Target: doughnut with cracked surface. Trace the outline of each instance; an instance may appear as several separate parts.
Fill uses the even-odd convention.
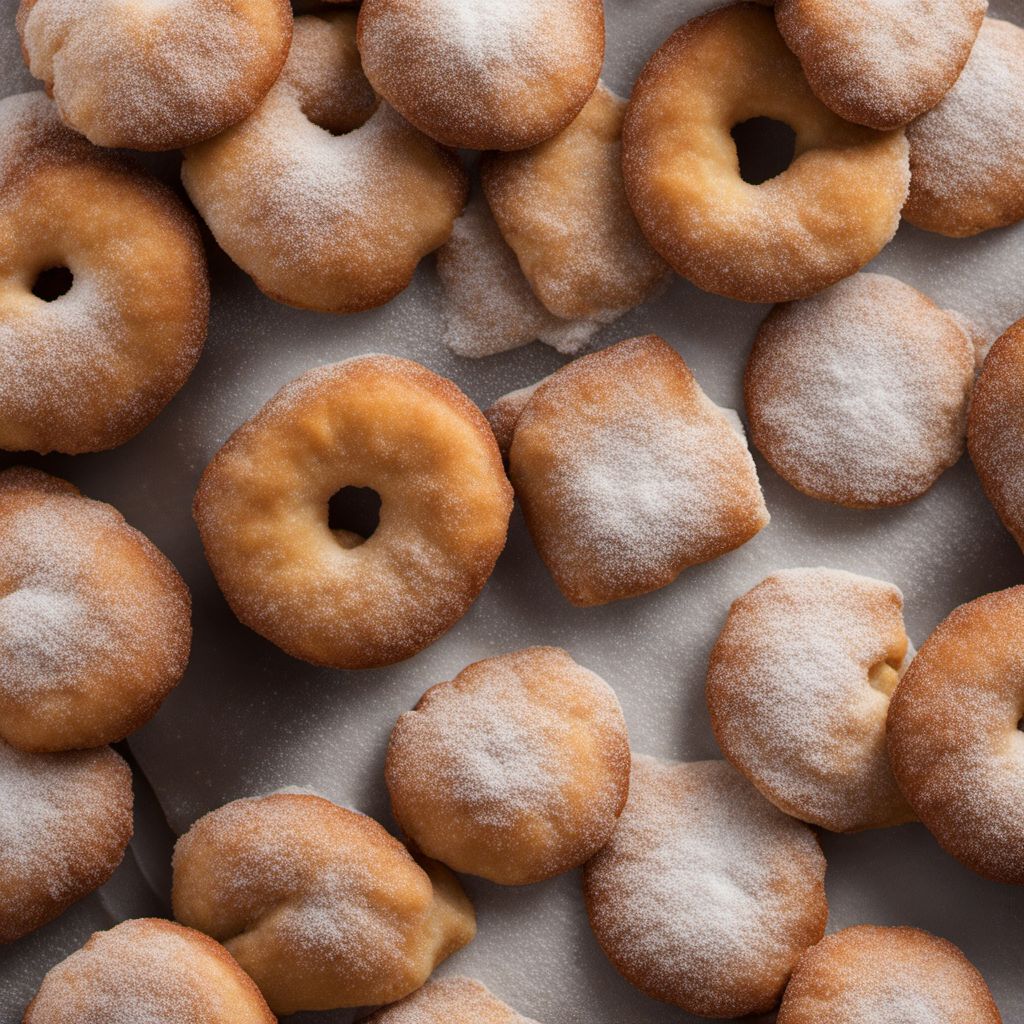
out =
[[[774,307],[760,328],[745,371],[744,390],[753,444],[787,482],[811,497],[855,508],[879,508],[904,504],[924,494],[943,472],[959,460],[964,448],[968,405],[975,372],[974,346],[958,320],[912,287],[887,276],[862,272],[811,298]]]
[[[701,1016],[737,1017],[772,1010],[801,954],[823,936],[828,911],[824,889],[825,859],[811,829],[778,811],[724,761],[677,763],[634,756],[629,799],[611,842],[584,868],[584,892],[591,925],[604,952],[623,976],[646,994]]]
[[[0,449],[74,453],[107,449],[123,443],[147,426],[186,381],[199,356],[206,335],[209,290],[204,252],[193,216],[170,190],[118,155],[100,150],[60,123],[54,105],[40,91],[0,99]],[[62,273],[71,286],[56,296],[39,290],[46,270]]]
[[[186,150],[181,176],[189,195],[220,245],[269,297],[296,307],[347,314],[385,304],[408,285],[420,260],[446,241],[466,197],[468,182],[458,158],[409,125],[384,103],[379,105],[360,68],[354,42],[355,12],[339,10],[296,18],[292,47],[280,78],[250,117],[214,138]]]
[[[425,986],[398,1003],[383,1009],[365,1019],[364,1024],[538,1024],[521,1015],[496,997],[481,983],[464,977],[448,976],[429,981]]]
[[[628,793],[630,754],[626,726],[618,700],[608,684],[556,647],[534,647],[482,660],[463,669],[453,680],[435,685],[395,724],[388,746],[385,775],[395,818],[420,850],[457,871],[479,875],[499,884],[524,885],[547,879],[582,864],[609,840]]]
[[[650,243],[676,272],[707,291],[750,302],[780,302],[806,297],[859,270],[883,249],[896,232],[910,179],[907,142],[902,132],[883,133],[842,120],[813,95],[797,60],[779,34],[771,12],[750,2],[717,9],[681,26],[650,59],[634,87],[623,131],[623,167],[627,196]],[[760,116],[790,124],[796,136],[794,161],[785,171],[757,186],[742,180],[732,128]]]
[[[126,762],[109,747],[60,753],[25,753],[0,741],[0,904],[0,943],[16,940],[59,916],[70,905],[105,884],[121,861],[133,830],[133,800],[131,772]]]
[[[377,92],[423,132],[446,145],[459,148],[510,150],[528,147],[554,135],[574,118],[596,87],[604,55],[604,17],[602,0],[407,0],[364,0],[359,13],[358,42],[366,73]]]
[[[22,1024],[89,1024],[112,1021],[125,1024],[276,1024],[276,1019],[253,982],[220,944],[196,931],[163,919],[128,919],[107,931],[95,932],[83,947],[51,969],[27,1010]]]
[[[712,727],[723,753],[773,804],[796,818],[839,832],[898,824],[913,817],[893,778],[886,753],[885,726],[890,696],[895,688],[908,651],[900,590],[890,584],[834,569],[785,569],[767,577],[733,603],[710,657],[705,689]]]
[[[212,136],[247,116],[274,84],[286,59],[292,30],[292,13],[287,0],[224,0],[216,5],[197,0],[177,0],[173,4],[125,2],[114,0],[21,0],[16,19],[26,63],[56,102],[63,121],[97,145],[145,150],[176,149]]]
[[[512,504],[512,492],[491,430],[479,409],[450,381],[407,359],[373,354],[308,371],[286,386],[227,441],[203,473],[193,507],[208,559],[224,595],[241,621],[292,655],[314,663],[341,668],[367,668],[404,660],[430,644],[461,618],[484,586],[504,545]],[[382,499],[379,526],[367,540],[330,530],[328,500],[346,486],[374,488]]]
[[[560,589],[573,604],[586,607],[643,594],[671,583],[683,569],[717,557],[744,544],[769,522],[754,465],[744,442],[726,416],[703,393],[683,359],[662,339],[654,335],[624,341],[569,363],[539,384],[517,420],[509,454],[510,474],[533,539]]]
[[[263,797],[237,800],[205,815],[177,842],[174,855],[173,906],[176,919],[219,940],[253,978],[276,1015],[393,1002],[422,986],[436,965],[470,941],[476,932],[473,908],[456,879],[445,867],[427,862],[421,867],[403,846],[372,819],[311,794],[281,793]]]
[[[17,467],[0,472],[0,651],[0,738],[24,750],[49,751],[94,747],[121,740],[149,720],[182,677],[189,658],[191,636],[189,591],[172,564],[144,535],[130,526],[113,506],[85,497],[70,483],[37,470]]]
[[[860,925],[827,936],[803,955],[786,990],[776,1024],[876,1024],[885,1019],[905,1024],[1001,1024],[1001,1018],[983,977],[954,944],[916,928]]]

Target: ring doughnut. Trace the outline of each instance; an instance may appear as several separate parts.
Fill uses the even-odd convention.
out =
[[[999,1024],[1002,1020],[983,977],[954,944],[915,928],[860,925],[829,935],[803,954],[788,986],[777,1017],[777,1024],[879,1024],[883,1019],[908,1024]]]
[[[997,881],[1024,884],[1024,823],[1019,812],[1024,792],[1024,738],[1018,725],[1024,715],[1024,587],[1017,587],[981,597],[957,608],[936,628],[913,660],[890,705],[887,728],[888,748],[894,776],[913,810],[946,851],[974,871]]]
[[[191,638],[189,591],[174,567],[143,534],[132,528],[112,506],[85,497],[70,483],[36,470],[16,467],[0,473],[0,628],[0,738],[24,750],[49,751],[100,746],[123,739],[148,721],[183,675],[189,657]]]
[[[1020,386],[1024,378],[1024,318],[997,340],[986,358],[975,386],[969,415],[968,438],[969,451],[985,492],[1005,526],[1024,550],[1024,395]]]
[[[448,976],[429,981],[425,986],[398,1003],[381,1010],[365,1020],[364,1024],[538,1024],[521,1015],[498,999],[481,984],[468,978]]]
[[[168,1022],[214,1024],[276,1024],[276,1020],[253,982],[220,944],[195,931],[162,919],[135,919],[122,922],[108,931],[94,933],[84,946],[50,970],[26,1012],[23,1024],[83,1024],[95,1022]]]
[[[832,569],[788,569],[772,574],[734,602],[711,654],[705,690],[714,734],[725,756],[770,801],[789,815],[840,833],[897,824],[913,817],[890,772],[885,743],[885,715],[909,646],[902,619],[902,594],[891,584]]]
[[[76,453],[116,447],[144,429],[185,382],[197,360],[205,338],[209,303],[205,257],[194,219],[174,194],[126,160],[96,148],[59,123],[53,104],[41,93],[27,93],[0,100],[0,449]],[[44,295],[45,271],[63,277],[63,294]]]
[[[596,87],[604,55],[604,20],[602,0],[527,0],[467,5],[461,0],[364,0],[359,12],[358,43],[365,71],[376,91],[416,127],[443,144],[457,148],[510,150],[528,147],[554,135],[574,118]]]
[[[752,442],[784,480],[811,497],[855,508],[880,508],[904,504],[922,495],[963,453],[968,404],[976,370],[973,344],[957,320],[915,289],[884,275],[859,273],[808,299],[775,307],[761,325],[745,371],[744,389]]]
[[[26,63],[56,102],[62,120],[97,145],[145,150],[169,150],[189,145],[216,134],[248,115],[273,85],[287,56],[292,26],[291,6],[284,0],[232,0],[214,5],[197,0],[182,0],[171,6],[84,0],[69,4],[59,0],[21,0],[16,19]]]
[[[681,26],[651,58],[634,87],[623,131],[623,168],[628,198],[647,239],[676,272],[707,291],[750,302],[780,302],[806,297],[859,270],[887,244],[896,231],[909,183],[908,148],[903,132],[882,133],[841,120],[813,95],[797,61],[778,33],[771,11],[752,3],[739,3],[714,10]],[[795,157],[788,169],[760,185],[748,184],[740,175],[737,150],[730,133],[734,127],[760,116],[790,124],[796,135]]]
[[[407,286],[421,258],[445,242],[467,195],[468,181],[456,157],[421,134],[375,98],[360,69],[354,42],[355,14],[344,10],[296,18],[292,48],[281,76],[256,110],[245,120],[215,138],[186,150],[181,177],[191,198],[219,244],[268,296],[290,305],[327,312],[350,313],[385,304]]]
[[[255,417],[237,430],[206,468],[193,507],[208,560],[231,607],[242,622],[297,658],[339,668],[369,668],[408,658],[438,638],[463,615],[485,584],[504,545],[513,496],[494,438],[482,414],[453,383],[408,360],[380,355],[360,357],[305,373],[279,392]],[[328,501],[346,486],[375,488],[382,501],[379,526],[367,541],[332,532],[328,520]]]
[[[121,861],[133,831],[133,801],[131,772],[126,762],[108,746],[86,751],[38,754],[19,751],[0,740],[0,909],[0,943],[12,942],[56,918],[75,902],[105,884]]]
[[[585,867],[583,881],[588,915],[598,942],[617,970],[642,992],[700,1016],[735,1017],[767,1012],[775,1006],[800,955],[823,936],[828,911],[824,888],[825,861],[812,830],[775,809],[725,762],[672,763],[635,755],[627,805],[609,844]]]
[[[423,985],[436,965],[470,941],[476,932],[473,908],[453,875],[436,863],[420,866],[403,846],[372,819],[317,796],[285,793],[235,801],[204,816],[178,841],[174,852],[173,905],[176,919],[223,942],[260,989],[278,1017],[302,1010],[320,1010],[394,1002]]]
[[[908,127],[911,175],[909,194],[902,214],[908,222],[920,228],[953,237],[968,237],[1024,219],[1024,166],[1019,156],[1024,146],[1024,28],[993,18],[985,18],[970,57],[959,78],[939,104]]]
[[[385,775],[395,818],[420,851],[458,871],[478,875],[500,884],[523,885],[553,877],[584,863],[608,841],[626,800],[629,782],[630,746],[621,709],[612,688],[557,647],[535,647],[475,662],[451,681],[435,685],[395,724],[388,746]]]
[[[814,93],[829,108],[847,120],[881,130],[903,127],[936,105],[955,83],[971,53],[989,0],[905,0],[897,6],[882,0],[858,0],[856,4],[838,5],[825,0],[779,0],[775,5],[776,22],[784,40],[797,56]]]

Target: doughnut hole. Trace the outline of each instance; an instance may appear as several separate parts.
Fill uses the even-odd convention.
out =
[[[870,686],[888,698],[892,696],[908,663],[909,640],[904,632],[899,640],[894,641],[890,647],[885,658],[880,660],[871,666],[868,673],[868,681]]]
[[[753,185],[759,185],[780,175],[790,167],[794,160],[796,148],[796,133],[790,125],[772,118],[757,116],[741,122],[733,126],[730,133],[736,147],[740,175],[744,182]]]
[[[32,294],[44,302],[52,302],[69,292],[74,282],[74,275],[68,267],[63,265],[59,265],[42,269],[36,276],[34,283],[31,288]]]
[[[339,489],[328,501],[328,525],[344,549],[351,549],[365,543],[375,532],[380,522],[380,513],[382,501],[379,493],[371,487],[346,486]]]

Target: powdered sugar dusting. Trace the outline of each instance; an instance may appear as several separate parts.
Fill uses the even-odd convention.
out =
[[[522,1016],[493,995],[480,983],[467,978],[450,976],[430,981],[415,993],[398,1003],[384,1009],[367,1019],[366,1024],[537,1024]]]

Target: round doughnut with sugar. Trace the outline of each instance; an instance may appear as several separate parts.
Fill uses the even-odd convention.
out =
[[[917,928],[861,925],[825,937],[803,955],[786,990],[776,1024],[877,1024],[884,1020],[915,1024],[1002,1024],[1000,1015],[983,977],[954,944]]]
[[[744,389],[752,442],[785,480],[810,497],[856,508],[879,508],[903,504],[922,495],[963,453],[968,407],[975,370],[974,347],[959,321],[912,287],[885,275],[860,273],[809,299],[776,306],[760,327],[746,367]]]
[[[509,458],[510,474],[533,539],[560,589],[574,605],[590,606],[639,595],[670,584],[684,568],[717,557],[744,544],[769,522],[753,461],[743,440],[725,414],[706,397],[681,357],[661,337],[650,336],[624,341],[569,363],[538,385],[516,422]]]
[[[884,727],[890,699],[909,650],[902,618],[903,597],[896,586],[835,569],[785,569],[770,575],[733,603],[710,657],[705,689],[712,727],[723,753],[767,798],[787,814],[834,831],[847,832],[902,823],[913,817],[889,770]]]
[[[908,222],[920,228],[953,237],[966,237],[1014,223],[1024,217],[1024,166],[1019,156],[1024,147],[1024,28],[1003,20],[985,18],[967,64],[951,89],[935,107],[907,127],[910,149],[911,185],[903,215]]]
[[[355,13],[345,9],[296,18],[292,47],[280,78],[251,116],[215,138],[187,149],[181,175],[188,193],[219,244],[268,296],[289,305],[329,312],[355,312],[386,303],[407,286],[421,258],[445,242],[467,195],[467,178],[456,156],[429,140],[376,98],[361,72],[354,43]]]
[[[308,371],[280,391],[256,416],[236,431],[204,471],[193,507],[208,560],[226,597],[241,621],[296,657],[339,668],[371,668],[408,658],[432,642],[462,617],[483,587],[504,545],[513,497],[492,432],[480,411],[454,384],[411,360],[373,354]],[[329,528],[329,499],[345,487],[374,488],[381,498],[379,526],[367,540]]]
[[[0,99],[0,449],[76,453],[115,447],[143,430],[184,383],[199,357],[206,333],[209,291],[204,253],[193,216],[170,190],[119,156],[98,149],[60,123],[54,105],[41,93],[27,93]]]
[[[22,1024],[82,1024],[86,1022],[117,1022],[121,1024],[275,1024],[276,1020],[254,983],[221,945],[200,933],[163,919],[131,919],[105,931],[94,933],[83,947],[50,969],[26,1013]]]
[[[720,7],[681,26],[650,59],[634,87],[623,130],[623,171],[628,198],[647,239],[675,271],[707,291],[750,302],[780,302],[806,297],[857,271],[877,255],[895,234],[909,183],[908,145],[902,131],[883,133],[842,120],[813,95],[795,56],[787,49],[770,11],[749,2]],[[785,171],[758,185],[743,180],[732,128],[760,116],[789,124],[795,132],[795,158]]]
[[[202,817],[178,842],[174,851],[173,904],[176,919],[221,941],[259,987],[274,1013],[280,1016],[300,1011],[380,1004],[396,1001],[423,985],[436,965],[474,938],[474,911],[454,875],[440,865],[416,862],[406,849],[374,820],[313,795],[279,793],[264,797],[236,800]]]
[[[366,1019],[364,1024],[538,1024],[521,1015],[496,997],[481,983],[464,977],[447,976],[432,980],[416,992],[397,1003],[381,1010]]]
[[[125,761],[109,747],[80,751],[41,754],[21,752],[0,740],[0,897],[0,943],[12,942],[54,919],[75,902],[105,884],[121,861],[133,830],[133,802],[131,772]]]
[[[506,242],[510,245],[535,295],[550,312],[563,319],[608,322],[647,299],[666,279],[667,267],[647,243],[626,200],[621,169],[621,129],[627,103],[600,84],[577,117],[556,136],[526,150],[485,155],[481,170],[484,192]]]
[[[174,567],[145,536],[130,526],[113,506],[84,497],[72,484],[37,470],[17,467],[0,472],[0,651],[0,738],[27,751],[50,751],[99,746],[120,740],[149,720],[180,679],[188,662],[191,639],[189,591]]]
[[[824,104],[846,120],[884,130],[904,126],[935,106],[956,81],[968,60],[988,5],[988,0],[860,0],[853,4],[837,4],[824,0],[779,0],[775,5],[776,22],[784,40],[797,56],[812,89]]]
[[[478,661],[462,670],[453,680],[430,687],[413,710],[400,716],[389,740],[385,774],[395,818],[421,851],[460,872],[480,875],[496,883],[522,885],[547,879],[584,863],[608,841],[627,797],[629,779],[630,747],[621,708],[610,686],[558,648],[535,647]]]
[[[1012,326],[996,342],[985,359],[975,387],[969,415],[968,442],[971,457],[985,492],[1005,526],[1024,550],[1024,395],[1021,384],[1024,379],[1024,318]]]
[[[172,3],[142,3],[112,0],[21,0],[16,19],[26,63],[56,102],[63,121],[97,145],[145,150],[165,150],[183,147],[212,136],[247,116],[265,95],[279,75],[287,55],[292,31],[292,12],[287,0],[229,0],[213,5],[197,0],[176,0]]]
[[[825,860],[811,829],[778,811],[724,761],[677,763],[635,756],[627,805],[610,843],[584,869],[583,885],[590,923],[604,952],[624,978],[647,994],[700,1016],[735,1017],[767,1012],[775,1006],[800,955],[823,936],[828,911],[824,888]]]
[[[916,655],[892,698],[887,724],[888,750],[895,778],[913,810],[948,853],[979,874],[998,881],[1024,885],[1024,825],[1019,810],[1024,794],[1024,742],[1019,725],[1024,707],[1024,587],[1020,586],[982,596],[957,608],[939,624]]]
[[[417,0],[364,0],[359,13],[358,42],[366,74],[378,93],[419,129],[447,146],[487,150],[513,150],[535,145],[564,128],[579,112],[596,87],[604,55],[603,0]]]

